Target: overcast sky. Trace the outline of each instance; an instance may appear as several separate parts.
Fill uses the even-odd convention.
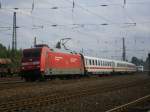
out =
[[[117,59],[121,59],[122,51],[122,38],[125,37],[126,45],[126,51],[128,60],[130,60],[132,56],[145,59],[150,51],[150,12],[150,0],[126,0],[126,4],[124,4],[124,0],[74,0],[74,9],[73,6],[73,0],[18,0],[1,0],[0,19],[0,43],[2,43],[6,46],[11,46],[12,34],[12,21],[13,16],[14,8],[20,8],[16,10],[17,14],[17,26],[20,26],[17,30],[17,48],[27,48],[33,46],[34,37],[37,37],[37,43],[45,43],[52,47],[56,44],[56,42],[62,38],[73,38],[66,44],[69,48],[80,52],[83,47],[84,54],[87,55]],[[106,5],[108,6],[101,6]]]

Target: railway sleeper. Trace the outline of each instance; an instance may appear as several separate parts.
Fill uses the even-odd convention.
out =
[[[73,95],[73,92],[71,95],[70,93],[66,94],[62,97],[55,96],[55,99],[53,95],[48,96],[45,98],[46,97],[39,98],[39,97],[32,99],[34,100],[30,99],[25,100],[25,98],[23,101],[19,101],[14,103],[15,102],[10,102],[6,104],[0,106],[4,108],[3,109],[1,108],[0,107],[0,111],[1,109],[4,110],[7,108],[8,110],[12,110],[20,107],[25,108],[27,108],[31,106],[32,107],[37,106],[37,102],[40,102],[41,107],[43,104],[44,106],[48,104],[54,104],[62,102],[65,102],[71,100],[75,98],[80,97],[91,94],[96,93],[97,93],[97,90],[97,89],[99,89],[99,90],[98,91],[102,91],[100,89],[98,88],[93,88],[95,89],[89,90],[85,90],[77,92],[75,94],[75,91]],[[117,89],[121,87],[115,87],[111,90],[114,90],[114,88]],[[108,91],[108,88],[105,90]],[[127,86],[122,86],[125,87]],[[109,90],[110,92],[110,87]]]

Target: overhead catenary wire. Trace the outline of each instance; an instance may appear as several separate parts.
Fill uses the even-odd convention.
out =
[[[32,1],[31,14],[33,11],[35,6],[33,5],[35,5],[35,1],[33,0]]]
[[[76,3],[76,7],[77,7],[88,13],[97,17],[107,22],[114,23],[113,21],[106,18],[97,14],[98,13],[95,13],[84,7]],[[73,2],[69,0],[68,0],[67,1],[71,3]]]
[[[32,10],[34,6],[34,0],[33,0],[33,3],[32,3]],[[133,21],[133,19],[131,17],[129,17],[129,15],[127,15],[129,19],[130,18],[130,20],[132,20]],[[75,2],[73,1],[73,3],[74,5],[73,5],[73,9],[75,7]],[[117,25],[118,24],[119,25],[119,23],[112,23]],[[63,25],[56,25],[56,26],[63,26]],[[101,24],[101,25],[104,25],[104,24]],[[53,24],[52,26],[54,26]],[[83,24],[86,25],[86,24]],[[87,25],[89,25],[87,24]],[[89,11],[88,11],[89,12]],[[36,18],[36,17],[35,17]],[[38,19],[39,19],[39,18]],[[41,19],[41,18],[40,18]],[[110,24],[110,23],[109,23]],[[126,23],[125,23],[126,24]],[[98,25],[98,24],[97,24]],[[108,25],[108,24],[107,24]],[[64,25],[65,26],[65,25]],[[80,25],[79,26],[80,26]]]
[[[2,0],[0,0],[0,10],[2,7]]]
[[[38,17],[35,17],[35,19],[42,20],[44,21],[44,23],[48,23],[48,24],[50,27],[68,27],[68,26],[71,26],[72,27],[73,26],[74,27],[75,26],[82,28],[86,27],[86,25],[88,26],[89,25],[89,26],[96,26],[96,25],[99,25],[100,26],[101,24],[57,24],[57,23],[55,23],[53,24],[49,22],[49,20],[48,21],[47,20],[45,20],[45,18],[43,19],[43,18],[39,19]],[[31,15],[31,16],[34,16],[34,15]],[[44,27],[47,27],[47,26],[44,26]],[[111,25],[111,23],[109,23]],[[77,7],[74,7],[77,8]],[[79,7],[78,8],[79,8]],[[33,18],[34,18],[34,17]],[[108,22],[108,21],[107,22]],[[40,27],[39,27],[40,28]],[[42,27],[41,28],[42,28]]]

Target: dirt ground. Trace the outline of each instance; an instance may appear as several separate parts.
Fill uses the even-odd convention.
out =
[[[146,79],[150,79],[150,77],[146,75],[139,74],[137,75],[126,75],[120,76],[96,77],[84,78],[80,79],[62,80],[57,79],[52,81],[42,82],[35,82],[28,84],[27,82],[25,85],[13,87],[12,88],[0,90],[0,103],[6,102],[9,101],[13,101],[27,98],[35,96],[42,96],[50,94],[68,91],[78,90],[86,88],[91,88],[96,86],[100,86],[111,85],[115,83],[120,84],[125,84],[129,82],[136,81],[138,81]],[[150,90],[148,86],[143,87],[139,86],[141,87],[133,87],[116,91],[108,92],[100,94],[99,93],[79,98],[63,103],[52,105],[45,106],[36,108],[38,109],[33,111],[47,112],[102,112],[112,108],[118,105],[120,105],[128,102],[145,95],[150,94]],[[34,110],[28,110],[28,112],[32,111]]]

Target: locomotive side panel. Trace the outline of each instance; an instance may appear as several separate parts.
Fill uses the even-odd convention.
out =
[[[48,62],[48,67],[46,69],[46,74],[44,75],[65,75],[80,74],[84,74],[84,65],[83,67],[81,56],[78,54],[71,54],[56,52],[49,52],[48,55],[48,61],[45,62]]]

